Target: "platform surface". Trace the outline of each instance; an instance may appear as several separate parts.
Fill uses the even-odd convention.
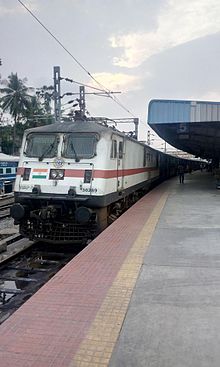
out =
[[[175,178],[159,186],[144,197],[123,215],[57,274],[0,327],[0,367],[105,367],[216,367],[220,365],[220,202],[220,191],[216,190],[213,176],[205,171],[186,175],[184,185],[179,184]]]

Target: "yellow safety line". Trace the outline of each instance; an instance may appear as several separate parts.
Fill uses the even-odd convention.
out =
[[[168,193],[164,193],[152,212],[152,213],[146,223],[133,245],[106,296],[86,336],[69,367],[104,367],[108,366],[114,347],[119,335],[131,298],[132,293],[140,271],[145,253],[149,245],[156,226],[168,196]]]

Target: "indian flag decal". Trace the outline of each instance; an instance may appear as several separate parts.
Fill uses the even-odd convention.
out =
[[[43,168],[41,169],[33,169],[32,178],[35,179],[46,179],[47,175],[47,173],[48,169],[43,169]]]

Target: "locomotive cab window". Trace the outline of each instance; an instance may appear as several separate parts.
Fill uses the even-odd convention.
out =
[[[9,173],[7,174],[11,173],[12,169],[11,171],[11,168],[6,168],[6,173]]]
[[[92,133],[88,134],[84,133],[73,133],[65,136],[64,141],[64,147],[62,155],[66,158],[71,158],[77,160],[75,161],[79,161],[79,159],[88,159],[93,158],[96,154],[96,146],[98,138],[97,134]]]
[[[111,151],[111,152],[110,158],[114,158],[113,159],[117,158],[117,142],[116,140],[112,140]]]
[[[0,168],[0,174],[3,174],[3,168]]]
[[[53,158],[57,154],[58,142],[58,136],[55,134],[38,134],[34,133],[27,136],[26,146],[24,154],[29,157],[32,157],[39,158],[40,161],[44,158]]]
[[[119,143],[119,159],[122,159],[123,157],[123,143],[121,140]]]

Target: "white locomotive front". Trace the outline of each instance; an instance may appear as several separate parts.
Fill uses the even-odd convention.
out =
[[[34,240],[43,239],[50,242],[82,242],[94,237],[99,230],[105,228],[112,216],[119,214],[133,201],[137,198],[138,194],[159,177],[158,158],[158,153],[145,145],[138,142],[113,129],[93,121],[83,120],[72,122],[57,123],[33,129],[26,130],[24,137],[15,186],[15,203],[11,209],[11,215],[20,226],[20,231],[22,235]]]

